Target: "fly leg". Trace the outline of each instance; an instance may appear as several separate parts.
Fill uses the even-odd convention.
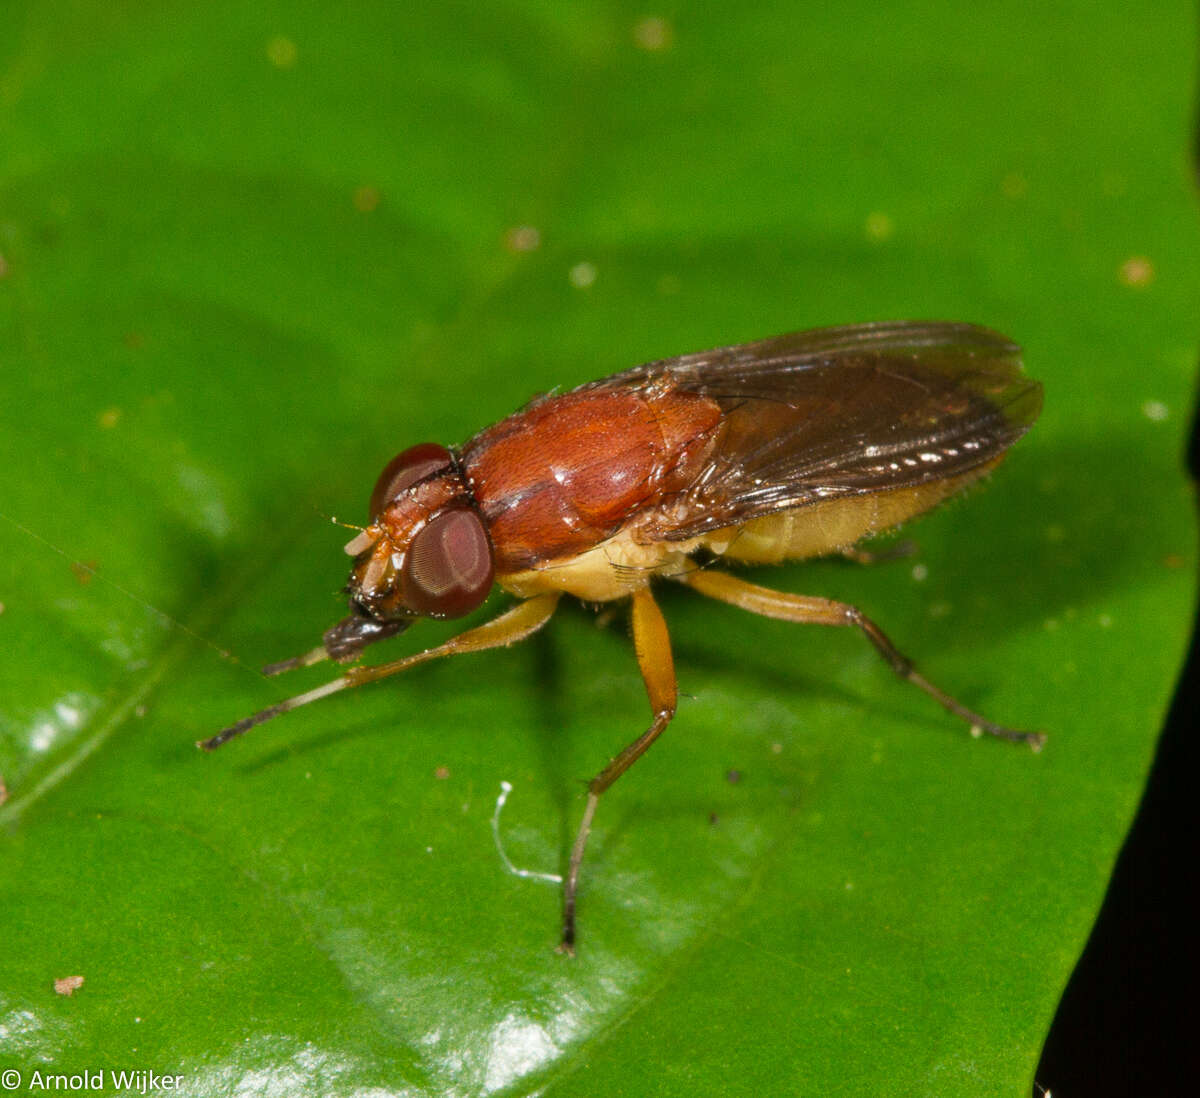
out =
[[[634,647],[653,713],[652,721],[647,730],[612,759],[588,784],[588,798],[580,828],[572,849],[564,889],[562,940],[557,950],[573,956],[576,933],[575,913],[578,878],[593,818],[601,795],[643,755],[669,724],[676,710],[677,690],[669,635],[665,621],[647,586],[634,591],[632,598],[632,616]]]
[[[899,677],[918,687],[950,712],[968,723],[975,735],[984,732],[1012,741],[1027,743],[1035,751],[1040,750],[1046,738],[1044,733],[1014,730],[990,721],[966,707],[919,674],[909,659],[900,653],[881,629],[855,606],[827,599],[783,593],[748,583],[728,574],[711,570],[698,570],[674,578],[707,596],[764,616],[797,623],[859,627]]]
[[[344,675],[310,691],[290,698],[240,721],[198,744],[203,750],[210,751],[267,720],[339,691],[381,679],[432,659],[511,645],[526,638],[543,627],[552,615],[560,596],[558,591],[538,595],[519,603],[493,620],[460,634],[433,648],[381,665],[350,668]]]

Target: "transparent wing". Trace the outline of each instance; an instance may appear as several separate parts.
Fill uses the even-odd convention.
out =
[[[650,516],[642,536],[656,540],[680,540],[773,512],[807,506],[824,499],[896,489],[963,474],[999,456],[1034,423],[1041,408],[1042,386],[1022,373],[1019,346],[998,333],[969,324],[903,322],[819,329],[650,363],[588,385],[584,389],[669,383],[716,400],[724,413],[704,467],[685,490],[660,503],[661,521]]]

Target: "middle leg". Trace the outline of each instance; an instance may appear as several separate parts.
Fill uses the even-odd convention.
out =
[[[563,933],[559,951],[573,956],[576,931],[575,913],[578,878],[593,818],[601,795],[642,756],[668,725],[676,710],[677,688],[669,635],[665,621],[648,586],[636,590],[631,598],[634,647],[653,713],[652,721],[647,730],[618,754],[589,782],[587,802],[580,828],[573,846],[564,887]]]

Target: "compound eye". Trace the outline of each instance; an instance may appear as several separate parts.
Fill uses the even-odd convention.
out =
[[[370,498],[369,512],[372,519],[377,518],[382,511],[408,487],[432,473],[451,465],[451,455],[445,447],[431,443],[423,443],[410,448],[394,457],[384,468],[375,485]]]
[[[481,604],[491,589],[494,573],[492,550],[483,522],[473,510],[457,507],[443,511],[423,527],[413,539],[406,554],[402,574],[404,603],[408,609],[422,615],[439,618],[456,617],[466,614]]]

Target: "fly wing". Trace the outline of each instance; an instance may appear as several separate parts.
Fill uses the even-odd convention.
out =
[[[967,324],[912,322],[859,325],[816,330],[649,363],[582,388],[670,384],[678,389],[702,394],[717,402],[724,413],[703,468],[686,489],[661,502],[660,519],[648,514],[638,537],[650,540],[681,540],[777,511],[801,508],[828,499],[891,490],[964,474],[998,457],[1032,425],[1041,409],[1042,385],[1022,375],[1019,347],[999,333]]]

